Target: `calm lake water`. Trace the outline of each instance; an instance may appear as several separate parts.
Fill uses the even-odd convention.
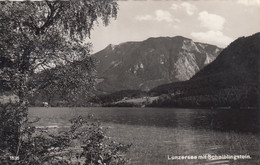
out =
[[[260,116],[258,110],[218,110],[196,109],[157,108],[105,108],[95,107],[93,108],[29,108],[29,115],[31,119],[39,116],[41,120],[35,124],[39,127],[57,128],[69,126],[69,119],[79,116],[85,116],[92,114],[102,122],[110,124],[112,123],[119,124],[119,129],[123,130],[125,135],[120,139],[126,141],[131,140],[136,142],[138,146],[130,153],[132,162],[130,164],[137,165],[180,164],[190,165],[199,164],[239,164],[260,164],[259,150],[260,142],[258,138],[260,131]],[[201,162],[185,161],[179,162],[166,160],[167,154],[179,155],[184,153],[192,154],[249,154],[254,159],[237,161],[227,160],[206,160]],[[141,126],[152,126],[150,131],[143,129],[141,133],[139,129],[144,128]],[[132,132],[134,127],[134,132],[128,133],[128,127]],[[141,143],[139,144],[136,138],[140,138]],[[177,134],[171,132],[178,129]],[[150,132],[156,129],[158,133]],[[119,130],[111,130],[116,132]],[[141,138],[145,137],[145,141]],[[172,128],[179,128],[177,129],[170,129]]]
[[[95,107],[91,108],[29,108],[29,115],[32,117],[40,117],[41,119],[38,125],[51,125],[56,126],[63,125],[68,125],[68,120],[79,115],[84,116],[91,114],[102,122],[109,122],[121,124],[136,125],[154,126],[161,127],[168,127],[190,129],[202,129],[218,131],[230,131],[242,133],[260,133],[260,116],[258,110],[220,110],[198,109],[187,109],[165,108],[106,108]]]

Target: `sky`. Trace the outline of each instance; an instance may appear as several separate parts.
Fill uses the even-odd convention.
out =
[[[112,19],[108,26],[104,26],[101,22],[95,26],[92,32],[90,41],[93,45],[93,51],[94,53],[103,49],[110,44],[117,45],[123,42],[132,41],[142,41],[148,39],[146,38],[163,36],[173,37],[178,35],[192,39],[194,41],[216,45],[223,48],[239,37],[244,36],[248,36],[260,31],[260,0],[126,0],[118,1],[119,7],[118,15],[116,20]]]

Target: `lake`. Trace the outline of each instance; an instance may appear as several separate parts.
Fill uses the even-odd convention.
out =
[[[91,114],[102,122],[110,122],[119,124],[136,125],[141,125],[161,127],[166,127],[192,129],[202,129],[220,131],[231,131],[245,133],[260,133],[260,118],[259,111],[255,110],[223,110],[201,109],[187,109],[165,108],[105,108],[96,107],[92,108],[30,108],[29,112],[30,116],[37,116],[42,118],[41,123],[45,125],[53,123],[60,125],[68,124],[68,120],[79,115],[84,116]]]
[[[91,114],[96,118],[100,120],[104,126],[108,128],[108,135],[118,141],[125,143],[134,143],[130,151],[127,155],[131,160],[130,164],[137,165],[179,164],[191,165],[196,164],[260,164],[260,135],[259,112],[256,110],[223,110],[201,109],[187,109],[165,108],[103,108],[99,107],[87,108],[32,108],[28,109],[30,118],[39,117],[42,119],[36,125],[39,127],[56,128],[69,126],[69,119],[80,115],[85,116]],[[204,156],[205,154],[218,155],[250,155],[250,159],[242,160],[211,160],[207,159],[199,160],[168,160],[177,156]]]

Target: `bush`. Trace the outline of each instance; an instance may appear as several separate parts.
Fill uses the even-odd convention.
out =
[[[36,120],[31,122],[27,121],[19,127],[21,121],[17,117],[19,112],[16,104],[10,104],[6,105],[1,105],[0,110],[0,119],[1,123],[0,132],[0,164],[17,164],[21,165],[40,164],[82,164],[86,165],[107,164],[105,165],[114,164],[126,164],[127,160],[124,155],[131,146],[115,142],[105,135],[106,131],[101,126],[100,122],[95,120],[90,116],[84,118],[80,116],[71,120],[70,119],[71,125],[70,129],[60,131],[59,133],[51,131],[47,129],[39,129],[32,125]]]

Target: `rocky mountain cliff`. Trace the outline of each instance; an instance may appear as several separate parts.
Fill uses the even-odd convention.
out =
[[[135,89],[148,90],[159,85],[173,82],[184,81],[189,79],[205,66],[214,60],[218,55],[222,49],[212,45],[194,42],[190,39],[179,36],[174,37],[168,37],[150,38],[144,41],[138,42],[128,42],[117,45],[110,45],[93,55],[98,60],[97,68],[97,72],[99,80],[98,82],[97,89],[102,92],[109,93],[122,90],[131,89]]]
[[[193,107],[244,107],[255,107],[259,106],[259,101],[260,61],[260,32],[248,37],[241,37],[234,41],[226,48],[225,48],[215,60],[193,76],[190,80],[183,82],[162,85],[157,87],[150,91],[154,95],[168,94],[165,98],[158,101],[157,105],[179,106],[182,107],[186,106]]]

